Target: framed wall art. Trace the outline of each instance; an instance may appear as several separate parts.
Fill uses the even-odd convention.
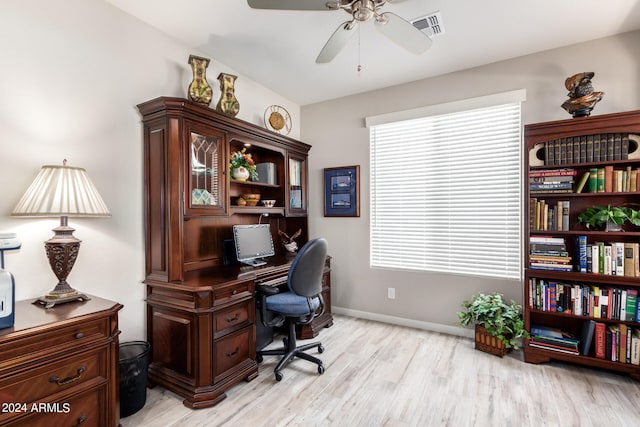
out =
[[[359,165],[342,167],[328,168],[324,168],[325,192],[325,204],[324,217],[360,217],[360,211],[359,174]]]

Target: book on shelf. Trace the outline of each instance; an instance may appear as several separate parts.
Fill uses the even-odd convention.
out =
[[[576,237],[577,262],[576,267],[576,271],[584,273],[588,272],[587,271],[587,236],[581,235]]]
[[[597,176],[598,170],[597,168],[590,168],[589,171],[588,190],[591,194],[597,192],[598,184]]]
[[[539,348],[571,354],[579,355],[579,345],[580,341],[571,335],[557,328],[533,324],[531,327],[529,345],[533,347]]]
[[[559,190],[557,189],[566,190],[571,190],[573,187],[573,181],[566,182],[544,182],[530,183],[530,190]]]
[[[616,361],[623,363],[627,363],[627,332],[628,328],[626,324],[620,324],[616,326],[618,326],[617,347],[617,356]]]
[[[592,344],[595,331],[595,327],[596,323],[594,320],[588,320],[582,323],[580,342],[580,354],[585,355],[589,355]]]
[[[633,322],[634,321],[640,321],[640,319],[636,318],[637,303],[637,299],[638,293],[637,289],[627,289],[627,294],[625,316],[624,320]]]
[[[560,347],[555,346],[542,343],[530,341],[529,344],[530,347],[540,348],[542,349],[554,351],[567,354],[578,355],[580,354],[578,350],[574,350],[566,348]]]
[[[636,365],[640,365],[640,329],[635,328],[632,332],[631,347],[631,358],[630,363]]]
[[[529,171],[529,178],[536,177],[560,176],[576,176],[576,170],[572,168],[559,168],[557,169],[533,170]]]
[[[613,167],[612,165],[608,165],[604,167],[604,191],[607,192],[612,192],[613,190]]]
[[[600,322],[596,322],[594,335],[595,341],[595,357],[599,359],[606,359],[606,350],[605,352],[606,344],[606,324]]]
[[[619,325],[609,325],[608,328],[610,339],[607,343],[610,347],[605,349],[605,353],[610,356],[606,359],[613,361],[619,361],[620,357],[620,329]]]
[[[589,170],[583,174],[576,187],[576,193],[582,193],[589,179],[590,174]]]
[[[530,268],[536,270],[543,270],[560,271],[569,272],[573,271],[573,266],[571,265],[552,264],[546,263],[538,263],[532,262],[530,264]]]

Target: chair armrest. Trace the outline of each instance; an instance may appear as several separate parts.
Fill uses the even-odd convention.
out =
[[[261,294],[268,296],[273,295],[279,293],[279,289],[278,287],[266,285],[258,284],[256,287],[256,291]]]
[[[266,319],[268,318],[266,306],[266,299],[268,296],[277,294],[279,291],[278,287],[258,284],[256,287],[256,301],[259,306],[260,312],[260,320],[262,324],[266,327],[279,327],[284,323],[285,317],[281,315],[276,315],[269,321]],[[274,314],[273,312],[270,313]]]

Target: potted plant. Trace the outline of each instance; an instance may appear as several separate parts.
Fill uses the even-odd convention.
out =
[[[578,222],[584,224],[587,229],[592,230],[599,230],[614,231],[621,230],[623,224],[629,222],[634,225],[640,226],[640,215],[638,211],[632,208],[624,206],[617,207],[608,206],[593,206],[588,208],[578,216]]]
[[[242,148],[242,150],[231,153],[229,163],[229,168],[233,179],[241,181],[244,181],[250,178],[253,182],[258,179],[257,168],[251,154],[246,152],[246,148]]]
[[[457,313],[461,325],[466,326],[472,323],[476,323],[476,349],[498,355],[502,357],[512,349],[519,349],[517,339],[530,337],[525,329],[522,314],[522,306],[512,299],[509,305],[503,299],[502,294],[496,293],[487,294],[481,293],[477,296],[473,296],[469,301],[463,301],[462,306],[465,310]]]

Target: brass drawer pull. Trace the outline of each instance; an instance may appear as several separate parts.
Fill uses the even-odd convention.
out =
[[[82,375],[87,369],[86,366],[82,366],[77,370],[77,374],[74,376],[66,378],[61,380],[58,376],[54,376],[50,377],[49,381],[53,383],[55,383],[59,385],[65,385],[74,382],[79,379]]]
[[[240,349],[239,345],[233,352],[227,352],[226,355],[227,357],[231,357],[236,355],[236,353],[237,355]]]
[[[87,416],[85,415],[83,415],[78,418],[76,424],[72,427],[77,427],[83,424],[87,420]]]
[[[74,338],[79,339],[83,338],[85,335],[83,334],[85,333],[79,332],[74,335]]]
[[[237,291],[239,290],[235,289],[232,291],[232,295],[235,295],[239,292]]]
[[[225,320],[229,323],[230,323],[239,319],[241,313],[240,312],[236,312],[234,317],[230,317],[228,314],[225,318]]]

